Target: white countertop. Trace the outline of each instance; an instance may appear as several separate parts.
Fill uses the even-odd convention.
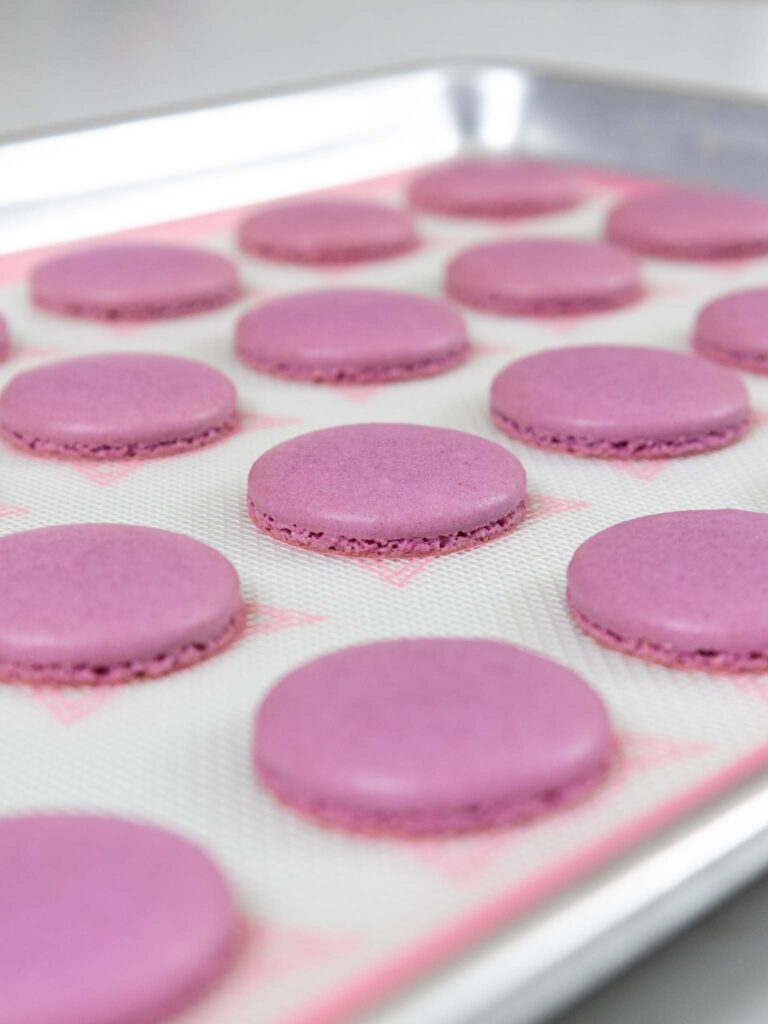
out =
[[[414,61],[460,57],[510,58],[668,82],[768,95],[768,5],[754,0],[727,0],[705,3],[680,0],[263,0],[31,0],[3,5],[3,88],[0,92],[0,134],[32,131],[92,118],[105,119],[175,105],[208,102],[238,94],[292,86],[320,78],[387,68]],[[561,1024],[764,1024],[768,1017],[768,879],[756,885],[557,1021]]]

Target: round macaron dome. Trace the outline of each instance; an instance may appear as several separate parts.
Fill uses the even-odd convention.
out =
[[[693,346],[700,355],[740,370],[758,373],[768,373],[768,288],[759,288],[729,294],[716,299],[705,306],[698,315],[693,332]]]
[[[358,556],[405,557],[446,553],[471,547],[507,534],[522,520],[525,512],[526,475],[521,463],[502,446],[471,434],[448,429],[412,424],[368,423],[333,427],[304,434],[271,448],[254,463],[248,478],[248,510],[255,527],[275,539],[320,553]]]
[[[416,295],[378,290],[352,289],[330,289],[290,295],[274,299],[246,313],[239,321],[236,331],[236,351],[242,362],[256,370],[291,379],[333,383],[365,383],[393,381],[434,375],[451,369],[463,362],[469,354],[469,343],[462,317],[445,303]]]
[[[768,253],[768,201],[748,195],[712,191],[700,188],[675,188],[659,189],[639,194],[623,201],[609,213],[606,230],[607,237],[614,243],[650,256],[685,260],[743,258]]]
[[[179,317],[211,311],[236,301],[242,295],[236,267],[230,259],[211,251],[187,246],[155,243],[122,243],[96,246],[70,251],[46,260],[33,269],[29,284],[31,300],[35,306],[49,312],[99,321],[148,321]]]
[[[70,358],[17,374],[0,393],[0,436],[15,445],[38,454],[65,457],[110,459],[160,456],[184,452],[207,446],[231,434],[237,424],[236,391],[228,377],[202,362],[165,355],[122,352]]]
[[[750,426],[749,395],[737,374],[691,355],[647,348],[605,345],[572,347],[541,352],[511,363],[496,376],[491,387],[491,415],[501,431],[524,443],[568,454],[616,459],[668,458],[719,449],[741,438]]]
[[[242,927],[227,881],[205,852],[188,841],[163,829],[118,818],[54,813],[0,819],[0,904],[4,910],[0,935],[0,1020],[12,1024],[160,1024],[198,1001],[232,966],[241,944]]]
[[[568,569],[568,603],[573,617],[582,630],[607,647],[676,668],[730,673],[748,671],[766,672],[768,662],[768,514],[729,509],[670,512],[646,516],[619,523],[591,537],[576,550]]]
[[[365,200],[316,199],[297,201],[264,208],[250,215],[239,227],[239,246],[247,253],[268,260],[300,264],[346,264],[397,256],[417,247],[418,239],[412,220],[406,212]]]
[[[159,529],[121,524],[90,523],[49,527],[14,533],[0,539],[0,681],[51,684],[105,684],[157,677],[193,664],[221,650],[236,636],[243,622],[238,575],[229,561],[213,548],[189,537]]]
[[[566,805],[590,790],[607,775],[614,749],[609,721],[602,701],[581,678],[567,668],[511,644],[482,639],[424,638],[389,641],[344,649],[319,658],[289,673],[267,695],[256,715],[253,746],[255,770],[266,786],[284,803],[327,824],[358,831],[409,836],[454,833],[517,822]]]
[[[550,161],[512,157],[477,156],[453,161],[423,172],[413,181],[409,190],[411,205],[425,212],[461,217],[499,218],[538,215],[577,206],[582,197],[582,189],[577,176],[568,169]]]
[[[632,256],[610,245],[567,239],[525,239],[493,242],[464,250],[451,260],[446,270],[445,285],[448,296],[463,304],[487,312],[505,315],[548,316],[589,314],[623,307],[641,298],[642,286],[638,261]]]

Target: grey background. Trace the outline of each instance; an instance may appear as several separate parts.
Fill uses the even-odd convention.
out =
[[[274,90],[324,78],[449,57],[504,57],[653,80],[768,95],[768,5],[756,0],[728,0],[706,3],[681,0],[397,0],[57,0],[1,0],[0,11],[0,135],[22,133],[90,119],[106,119],[183,104],[207,103],[242,93]],[[759,883],[557,1021],[561,1024],[764,1024],[768,1019],[768,883]]]

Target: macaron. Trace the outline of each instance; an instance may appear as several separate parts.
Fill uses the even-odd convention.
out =
[[[461,832],[516,822],[560,808],[589,791],[607,775],[614,748],[609,720],[602,701],[580,677],[567,668],[511,644],[482,639],[422,638],[382,642],[337,651],[309,662],[282,678],[262,702],[256,717],[253,744],[254,765],[259,778],[284,803],[324,823],[358,831],[410,836]]]
[[[120,352],[67,359],[23,372],[12,379],[0,393],[0,437],[35,453],[55,456],[116,459],[165,455],[188,451],[214,443],[231,433],[237,424],[236,391],[228,377],[202,362],[164,355]]]
[[[768,287],[733,293],[716,299],[705,306],[698,315],[694,329],[692,343],[699,354],[715,361],[746,371],[758,373],[768,373]]]
[[[766,672],[768,662],[768,515],[731,509],[668,512],[624,521],[595,535],[579,546],[568,567],[568,601],[572,616],[583,631],[609,648],[676,668],[731,673],[750,671]]]
[[[525,239],[489,243],[467,249],[452,259],[447,267],[445,285],[448,295],[463,304],[480,310],[504,315],[545,316],[588,314],[619,308],[637,300],[643,294],[639,266],[634,257],[612,246],[600,243],[560,239]]]
[[[292,379],[331,383],[365,383],[395,381],[438,374],[458,365],[468,357],[469,344],[463,319],[447,304],[417,295],[376,290],[333,289],[301,293],[273,299],[245,314],[236,327],[236,352],[243,363],[259,371]]]
[[[303,434],[269,449],[253,465],[248,478],[248,510],[256,528],[278,540],[321,553],[360,556],[406,557],[447,553],[467,548],[509,533],[522,520],[525,510],[526,476],[521,463],[502,446],[471,434],[443,428],[397,423],[366,423],[334,427]]]
[[[245,252],[264,259],[289,263],[316,265],[353,263],[396,256],[412,250],[419,242],[409,214],[390,207],[363,200],[315,199],[297,201],[264,208],[250,215],[239,227],[239,244]]]
[[[665,458],[713,450],[737,441],[748,430],[750,421],[749,395],[737,374],[691,355],[648,348],[604,345],[574,347],[543,351],[511,363],[496,376],[491,387],[491,411],[494,422],[504,433],[527,444],[569,454],[617,459]]]
[[[96,246],[70,251],[46,260],[33,269],[29,284],[31,300],[35,306],[49,312],[98,321],[151,321],[202,313],[217,309],[238,299],[242,292],[233,261],[214,252],[192,247],[164,244],[124,243]]]
[[[582,189],[577,176],[566,168],[550,161],[509,157],[485,157],[455,160],[422,173],[412,183],[409,190],[410,203],[415,207],[426,212],[459,217],[504,218],[537,215],[577,206],[582,197]]]
[[[230,888],[218,868],[201,848],[166,830],[117,818],[70,814],[46,814],[0,819],[0,905],[3,909],[0,936],[0,1020],[7,1024],[159,1024],[195,1003],[231,967],[241,942],[241,929]]]
[[[750,257],[768,253],[768,202],[753,196],[694,188],[665,188],[639,194],[626,199],[610,212],[605,233],[610,241],[640,253],[663,258],[688,260]]]
[[[117,683],[132,679],[148,679],[187,667],[221,650],[238,633],[243,618],[237,571],[224,556],[207,545],[180,534],[142,526],[88,523],[43,528],[9,534],[0,539],[0,681],[66,685]]]

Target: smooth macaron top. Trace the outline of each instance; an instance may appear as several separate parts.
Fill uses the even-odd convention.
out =
[[[46,260],[33,269],[30,279],[30,293],[34,304],[47,310],[85,318],[143,320],[184,315],[216,308],[238,299],[241,290],[235,266],[229,259],[214,252],[197,248],[167,244],[124,243],[96,246],[70,251]]]
[[[250,215],[240,226],[239,239],[241,248],[250,254],[273,260],[300,263],[347,263],[396,255],[414,248],[418,240],[411,218],[406,213],[384,205],[362,200],[316,199],[298,201],[267,207]]]
[[[91,523],[41,528],[0,537],[0,663],[20,666],[110,666],[168,656],[186,645],[205,644],[221,637],[241,608],[238,575],[229,561],[215,549],[189,537],[159,529],[122,524]]]
[[[0,932],[0,1021],[16,1024],[158,1024],[195,1001],[232,964],[239,942],[238,916],[228,885],[216,866],[201,849],[168,831],[116,818],[53,814],[0,819],[0,905],[3,911]]]
[[[447,163],[420,174],[412,183],[409,190],[410,201],[416,207],[425,211],[455,216],[500,217],[542,213],[567,208],[577,204],[583,195],[578,178],[572,171],[548,161],[513,157],[472,157]]]
[[[669,440],[728,430],[745,425],[749,417],[749,395],[737,374],[691,355],[641,347],[597,345],[565,348],[540,352],[512,363],[498,374],[491,387],[491,409],[495,414],[512,421],[519,427],[587,441],[603,440],[618,443],[634,439]]]
[[[760,288],[733,293],[719,297],[706,305],[698,315],[694,330],[694,345],[704,351],[712,347],[726,354],[753,356],[768,359],[768,288]]]
[[[522,239],[488,243],[465,250],[451,260],[446,270],[446,287],[449,294],[461,301],[484,306],[523,312],[556,312],[559,304],[567,311],[572,305],[578,308],[596,307],[639,296],[641,289],[639,265],[635,258],[610,245],[567,239]]]
[[[454,358],[469,351],[463,318],[446,304],[417,295],[369,289],[329,289],[300,293],[274,299],[246,313],[237,324],[236,349],[241,359],[257,368],[307,374],[313,371],[328,377],[341,372],[350,373],[413,367],[426,363]]]
[[[768,252],[768,201],[746,195],[712,191],[700,188],[665,188],[642,193],[625,200],[612,210],[607,221],[606,234],[611,241],[642,253],[671,258],[728,258]]]
[[[525,498],[525,472],[520,462],[502,446],[477,436],[455,430],[419,425],[387,423],[367,423],[334,427],[304,434],[269,449],[253,464],[248,481],[248,496],[255,510],[279,523],[350,538],[388,541],[403,538],[430,538],[474,530],[507,517]]]
[[[151,451],[153,445],[196,439],[214,429],[234,426],[237,395],[233,384],[222,373],[201,362],[166,355],[122,352],[67,359],[23,372],[12,379],[0,393],[0,431],[12,439],[16,437],[30,444],[37,440],[66,448],[135,446]]]
[[[538,655],[506,643],[479,639],[427,638],[383,642],[339,650],[304,665],[283,678],[264,699],[255,721],[254,754],[257,769],[278,794],[308,810],[352,826],[378,823],[409,832],[462,829],[509,820],[563,801],[568,790],[596,780],[608,766],[612,749],[610,725],[602,701],[575,673]]]
[[[587,620],[624,640],[639,640],[668,645],[683,653],[722,651],[739,655],[768,649],[768,515],[731,509],[668,512],[634,519],[607,528],[584,542],[573,556],[568,571],[568,595],[572,608]]]

